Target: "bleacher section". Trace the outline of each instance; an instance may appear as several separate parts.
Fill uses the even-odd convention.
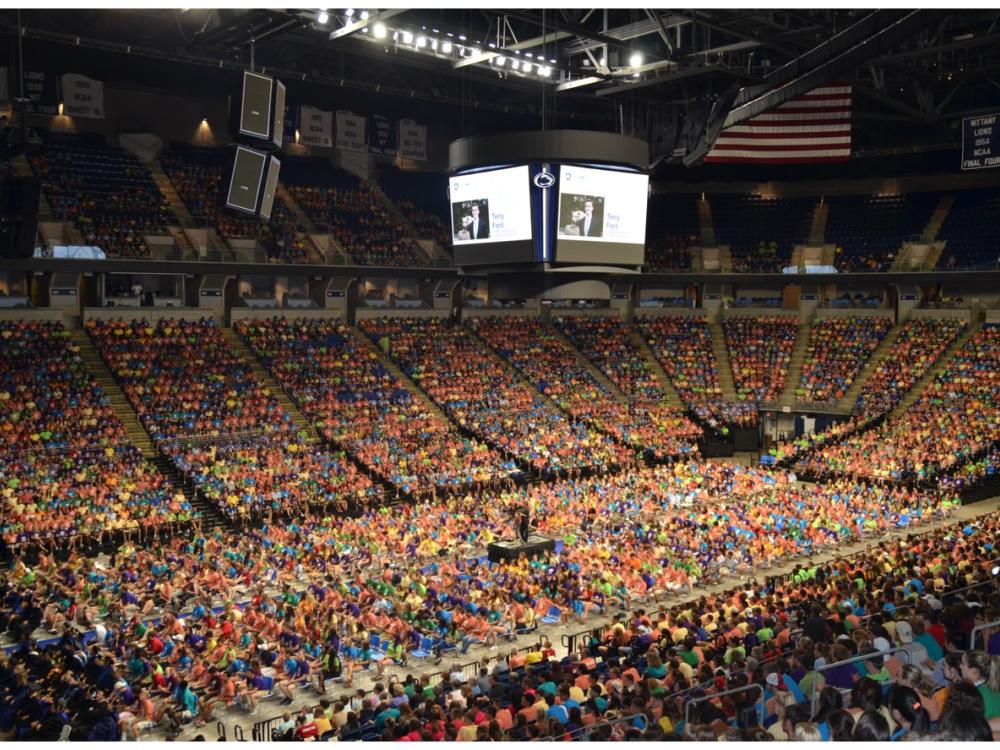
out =
[[[233,149],[201,148],[172,143],[170,151],[161,156],[162,167],[194,220],[199,226],[214,228],[222,238],[259,240],[271,260],[289,263],[306,263],[310,261],[307,245],[299,236],[302,228],[298,227],[291,212],[279,197],[275,197],[270,221],[252,217],[244,217],[225,207],[233,156]]]
[[[681,271],[691,270],[692,260],[690,248],[700,242],[700,227],[697,209],[698,196],[694,194],[668,193],[653,193],[647,208],[645,270],[652,272]]]
[[[948,241],[936,266],[938,270],[969,269],[996,269],[1000,260],[1000,241],[994,228],[1000,212],[1000,188],[961,191],[956,194],[955,201],[938,233],[938,238]]]
[[[736,316],[726,319],[722,324],[738,396],[741,400],[770,402],[779,399],[785,388],[792,354],[799,328],[799,319],[788,316],[763,317],[753,316]]]
[[[144,235],[168,235],[167,226],[177,222],[147,168],[132,155],[120,148],[106,145],[100,136],[61,134],[39,131],[43,146],[30,149],[28,156],[33,173],[40,179],[42,190],[54,217],[76,226],[83,244],[101,247],[109,257],[142,258],[150,255]]]
[[[282,169],[282,180],[295,200],[319,231],[330,233],[358,265],[418,266],[426,265],[428,259],[405,237],[403,228],[398,225],[380,196],[355,176],[335,168],[328,162],[318,159],[293,160],[292,169]]]
[[[808,347],[796,396],[798,401],[827,402],[842,399],[857,375],[892,327],[892,320],[884,317],[832,317],[814,321],[811,327]]]
[[[731,194],[715,193],[708,197],[712,212],[717,242],[729,246],[734,272],[761,272],[778,273],[791,262],[792,251],[795,245],[806,243],[810,235],[813,210],[817,201],[815,197],[765,197],[755,194]]]
[[[834,196],[827,198],[829,213],[826,230],[826,242],[835,244],[838,248],[835,258],[835,265],[841,272],[883,272],[889,269],[903,242],[918,239],[941,198],[940,193],[909,193],[911,194]]]
[[[383,190],[395,204],[418,233],[418,239],[431,239],[450,256],[452,253],[452,242],[448,212],[447,189],[447,176],[443,174],[424,172],[405,171],[389,168],[379,171],[378,181]]]

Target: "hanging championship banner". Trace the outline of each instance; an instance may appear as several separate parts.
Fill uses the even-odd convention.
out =
[[[333,144],[333,112],[323,111],[310,106],[300,106],[300,118],[299,139],[300,143],[305,145],[332,148]]]
[[[25,106],[27,114],[58,115],[58,100],[57,81],[56,77],[43,72],[25,70],[23,73],[24,93],[28,101]]]
[[[399,155],[404,158],[421,161],[425,161],[427,157],[427,127],[409,119],[400,120],[398,126],[399,131],[398,142]]]
[[[103,83],[78,74],[65,74],[61,77],[62,89],[63,115],[74,117],[96,119],[104,119],[105,115],[103,104]]]
[[[369,148],[372,153],[384,156],[395,156],[397,151],[396,140],[396,131],[390,118],[379,115],[374,115],[369,118]]]
[[[344,150],[355,151],[366,151],[366,118],[349,112],[338,111],[336,116],[337,122],[337,147]]]

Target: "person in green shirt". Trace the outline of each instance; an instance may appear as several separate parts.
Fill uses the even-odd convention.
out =
[[[981,694],[984,704],[984,715],[987,720],[1000,717],[1000,656],[991,656],[980,650],[966,652],[963,658],[961,666],[961,674],[963,679],[973,684]]]

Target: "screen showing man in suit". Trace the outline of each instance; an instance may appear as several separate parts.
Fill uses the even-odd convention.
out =
[[[463,201],[453,205],[453,226],[458,228],[454,239],[461,241],[478,240],[488,239],[490,235],[489,200],[484,198],[471,201]]]
[[[517,241],[531,241],[530,179],[527,165],[455,175],[449,178],[449,192],[452,222],[452,235],[454,244]]]
[[[598,238],[603,236],[604,206],[604,198],[600,196],[573,194],[563,194],[560,209],[560,234],[565,236]]]

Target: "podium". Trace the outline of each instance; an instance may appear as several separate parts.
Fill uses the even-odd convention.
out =
[[[523,542],[519,539],[505,540],[488,545],[488,559],[493,563],[505,560],[515,559],[524,554],[530,558],[535,557],[555,549],[555,540],[536,534],[529,534],[527,542]]]

